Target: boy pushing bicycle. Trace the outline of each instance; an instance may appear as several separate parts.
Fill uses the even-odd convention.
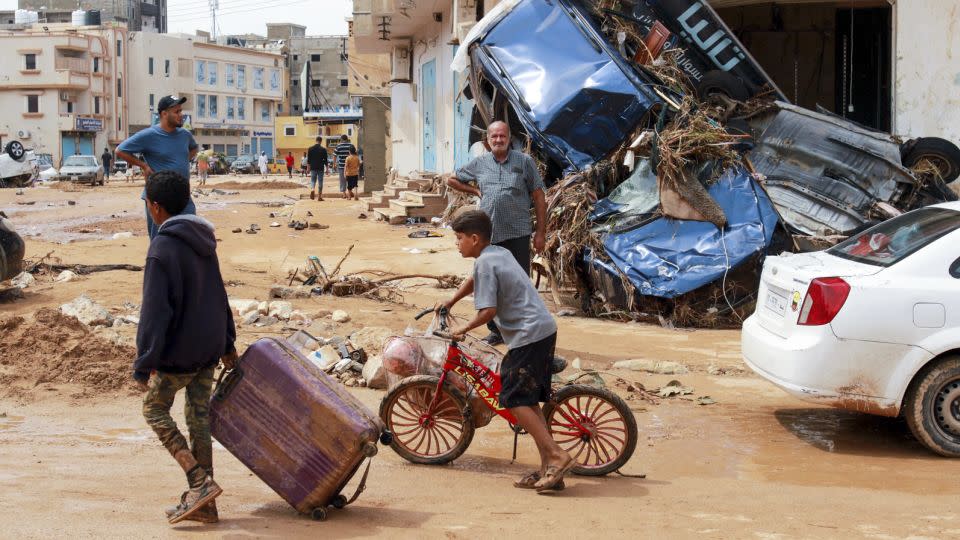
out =
[[[541,492],[564,489],[563,477],[575,464],[574,459],[554,441],[548,429],[539,404],[549,400],[551,391],[551,367],[556,342],[557,326],[530,280],[508,249],[490,244],[492,225],[490,218],[480,209],[461,213],[451,224],[456,236],[458,250],[463,257],[476,259],[472,276],[465,281],[451,299],[436,306],[437,312],[442,308],[449,310],[464,297],[473,294],[477,315],[468,323],[452,330],[454,337],[459,340],[469,331],[495,321],[509,350],[501,365],[502,389],[499,398],[501,405],[509,409],[519,423],[533,438],[540,454],[541,468],[514,482],[515,487]]]

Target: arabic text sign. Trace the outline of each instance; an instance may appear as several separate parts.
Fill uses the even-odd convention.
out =
[[[103,128],[103,120],[98,118],[82,117],[78,116],[75,119],[75,129],[78,131],[101,131]]]

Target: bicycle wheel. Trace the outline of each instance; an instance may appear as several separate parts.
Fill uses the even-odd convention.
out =
[[[618,396],[607,389],[586,385],[569,385],[557,390],[550,402],[546,403],[543,410],[547,425],[555,441],[574,458],[577,463],[572,470],[575,474],[590,476],[601,476],[617,470],[629,460],[636,447],[638,435],[636,420],[626,403]],[[586,434],[580,431],[578,424],[586,429]]]
[[[464,453],[471,442],[474,434],[474,426],[464,396],[449,384],[445,384],[438,402],[432,414],[427,414],[427,410],[434,397],[439,379],[434,376],[412,376],[404,379],[391,388],[381,402],[380,416],[393,435],[391,446],[400,456],[411,462],[421,464],[443,464],[452,461]]]

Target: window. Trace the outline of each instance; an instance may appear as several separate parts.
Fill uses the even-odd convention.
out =
[[[293,111],[295,112],[299,112],[300,108],[300,106],[298,105],[293,105]]]
[[[148,61],[148,74],[153,76],[154,72],[154,58],[149,56]]]
[[[264,102],[266,103],[262,103],[261,110],[261,120],[265,121],[269,121],[271,117],[271,108],[269,102]]]
[[[256,67],[253,71],[254,89],[264,89],[264,68],[260,67]]]
[[[223,144],[214,144],[213,147],[213,151],[218,154],[223,154],[225,149],[225,145]]]
[[[229,95],[226,99],[226,118],[229,120],[233,120],[235,117],[235,98]]]
[[[293,60],[296,61],[298,60],[298,55],[296,54],[293,55]]]
[[[166,77],[170,77],[170,61],[171,60],[167,59],[164,62],[164,73]]]
[[[343,87],[347,87],[348,85],[348,79],[340,79],[340,86]]]
[[[208,72],[208,78],[210,86],[214,86],[217,84],[218,68],[218,63],[214,62],[208,62],[207,68]]]
[[[237,97],[237,116],[239,120],[245,120],[245,104],[246,98],[242,97]]]
[[[311,61],[314,62],[319,62],[320,60],[320,54],[311,54]]]
[[[245,75],[245,66],[241,65],[237,65],[237,87],[241,89],[246,88]]]
[[[218,118],[218,97],[214,95],[210,95],[212,96],[208,96],[208,100],[209,116],[211,118]]]
[[[206,62],[199,60],[195,62],[196,68],[196,73],[195,71],[196,79],[196,83],[201,84],[205,83],[206,79]]]
[[[283,105],[282,103],[278,103],[277,108],[277,114],[279,115],[283,113]]]
[[[152,108],[155,106],[155,95],[151,93],[150,95],[149,93],[149,107]]]
[[[922,208],[902,215],[879,224],[838,244],[827,251],[831,255],[867,264],[884,267],[889,267],[931,243],[960,228],[960,212],[943,208]]]
[[[122,40],[117,39],[119,40],[116,40],[116,54],[117,58],[122,57]]]
[[[226,147],[226,155],[229,156],[237,156],[237,153],[238,145],[234,144],[227,144]]]
[[[280,71],[275,69],[271,70],[270,77],[270,89],[274,91],[280,89]]]
[[[292,81],[292,85],[294,86],[298,86],[299,84],[299,80],[297,79],[293,79]]]
[[[118,112],[117,121],[117,132],[122,131],[122,126],[121,117]]]
[[[101,106],[100,108],[101,101],[101,97],[99,96],[95,96],[94,99],[94,114],[100,115],[101,111]]]
[[[321,80],[319,79],[312,79],[311,82],[311,86],[314,87],[321,87]]]
[[[119,76],[117,79],[117,97],[122,97],[122,80]]]
[[[227,87],[234,87],[235,82],[234,81],[234,70],[235,66],[232,64],[225,64],[225,83]]]
[[[37,68],[36,58],[36,54],[24,54],[25,60],[25,70],[36,70]]]
[[[67,113],[73,113],[74,111],[74,103],[68,101],[66,104]]]
[[[27,98],[27,113],[39,113],[39,95],[28,95]]]
[[[197,117],[202,118],[206,116],[206,95],[197,94]]]
[[[100,71],[100,57],[94,57],[93,60],[93,72],[95,73],[99,73]]]
[[[295,136],[296,134],[296,127],[291,125],[289,125],[284,127],[284,135],[287,136]]]

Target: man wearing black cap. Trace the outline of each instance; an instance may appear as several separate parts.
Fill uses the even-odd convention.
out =
[[[190,163],[198,151],[198,145],[190,132],[182,128],[183,122],[182,105],[188,98],[169,95],[161,98],[158,105],[159,123],[136,133],[120,144],[116,151],[117,158],[125,160],[130,164],[141,168],[145,178],[154,172],[169,170],[177,172],[189,184],[190,172]],[[151,218],[150,213],[146,212],[148,234],[151,240],[156,236],[158,227]],[[196,207],[191,198],[182,214],[196,214]],[[142,154],[143,160],[139,159],[133,154]],[[140,198],[145,198],[143,193]]]

